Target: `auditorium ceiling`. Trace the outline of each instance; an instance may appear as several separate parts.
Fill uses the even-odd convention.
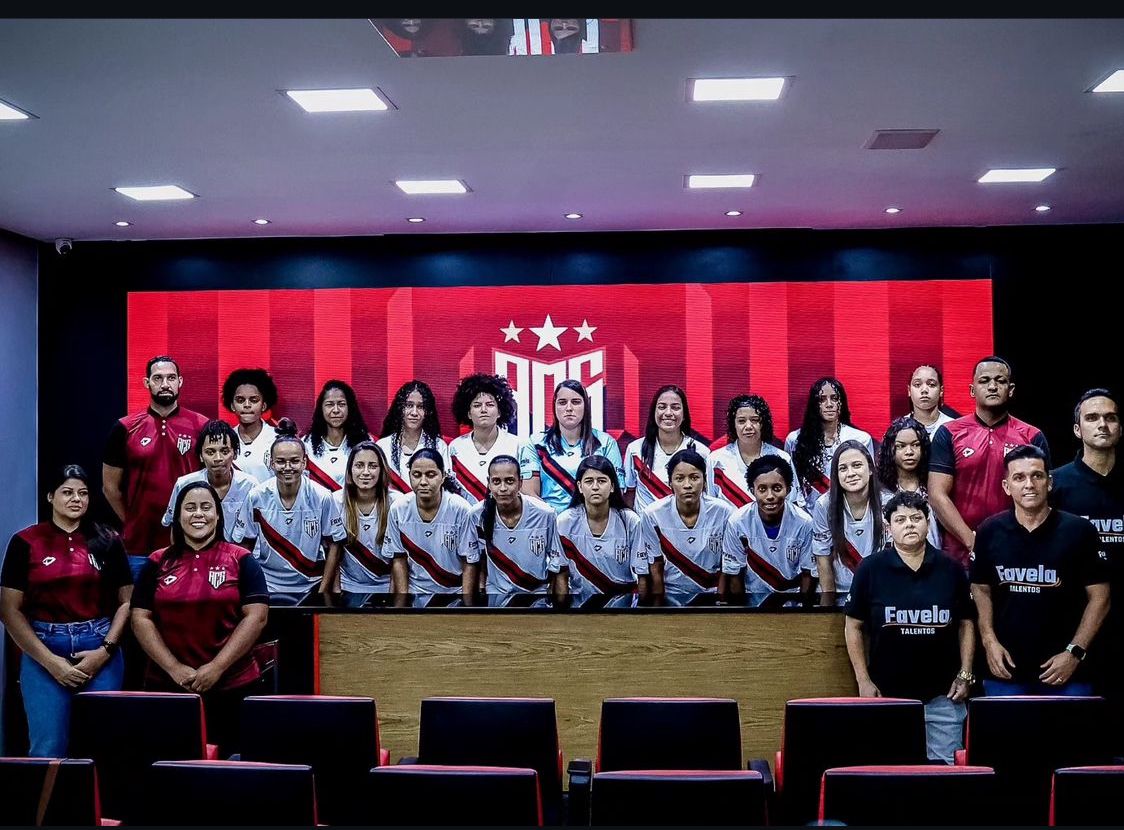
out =
[[[0,29],[0,99],[35,117],[0,123],[0,228],[39,239],[139,239],[742,228],[864,228],[1122,222],[1124,216],[1124,94],[1088,91],[1124,64],[1124,20],[633,20],[633,52],[615,54],[408,59],[398,57],[367,19],[335,20],[7,20]],[[786,77],[779,101],[700,104],[687,99],[689,78]],[[375,87],[392,106],[383,112],[307,114],[281,90]],[[875,130],[940,130],[924,149],[867,150]],[[176,184],[199,196],[186,201],[137,203],[112,190],[115,186]],[[684,185],[689,174],[751,174],[757,178],[749,190],[692,190]],[[977,181],[990,168],[1057,168],[1040,184],[982,184]],[[397,179],[461,179],[466,194],[407,196],[393,184]]]

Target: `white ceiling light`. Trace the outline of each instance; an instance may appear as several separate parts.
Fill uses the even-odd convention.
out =
[[[386,102],[382,100],[374,90],[369,88],[355,89],[285,90],[285,94],[305,110],[310,113],[383,111],[389,108]]]
[[[115,225],[122,228],[131,226],[130,222],[122,220],[115,222]]]
[[[581,213],[571,212],[565,214],[564,217],[569,220],[580,220],[583,216]]]
[[[688,175],[687,180],[687,187],[693,189],[734,188],[750,188],[754,183],[756,174],[730,174],[714,175],[706,174],[704,175]]]
[[[742,215],[742,211],[738,210],[730,210],[725,212],[725,216],[730,217],[737,217]]]
[[[416,223],[414,224],[422,223],[426,221],[424,217],[409,217],[406,221],[410,223]]]
[[[0,101],[0,120],[27,120],[33,117],[29,114],[3,101]]]
[[[1051,210],[1051,206],[1047,204],[1039,204],[1033,209],[1039,213],[1045,213]]]
[[[901,208],[894,206],[886,207],[884,212],[888,214],[893,215],[897,214],[901,212]]]
[[[258,218],[253,220],[254,224],[262,226],[270,224],[270,220],[265,218]]]
[[[691,100],[698,102],[723,101],[769,101],[778,99],[782,93],[786,79],[782,77],[772,77],[768,78],[728,78],[694,79],[691,84]]]
[[[1124,69],[1118,69],[1107,78],[1092,89],[1091,92],[1124,92]]]
[[[991,169],[978,179],[978,183],[1035,183],[1040,182],[1056,172],[1056,168],[1028,168],[1016,169]]]
[[[196,198],[196,195],[176,185],[157,185],[155,186],[136,186],[114,187],[115,191],[137,201],[185,200]]]
[[[459,180],[398,180],[394,183],[405,193],[411,195],[436,194],[463,194],[467,192],[467,188],[464,183]]]

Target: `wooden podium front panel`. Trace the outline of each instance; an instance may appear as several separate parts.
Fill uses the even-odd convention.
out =
[[[323,614],[319,616],[320,693],[371,696],[378,702],[382,742],[394,758],[417,754],[420,699],[431,696],[515,696],[552,697],[556,700],[561,744],[566,758],[595,758],[600,704],[603,698],[634,696],[715,697],[736,699],[741,707],[743,758],[772,758],[779,745],[784,702],[791,698],[855,695],[856,688],[844,645],[842,613],[652,613],[570,614],[498,612],[494,613],[419,613]]]

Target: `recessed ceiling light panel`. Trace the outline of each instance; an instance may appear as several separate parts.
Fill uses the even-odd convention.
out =
[[[382,111],[389,109],[388,104],[371,88],[352,89],[285,90],[285,94],[299,105],[307,112],[313,113],[363,112]]]
[[[398,180],[394,183],[405,193],[411,195],[440,194],[463,194],[467,192],[467,187],[462,181],[444,179],[440,180]]]
[[[978,179],[978,183],[1036,183],[1044,180],[1055,172],[1057,168],[1012,168],[1008,169],[991,169]]]
[[[750,188],[754,183],[757,174],[723,174],[719,175],[703,174],[701,175],[688,175],[687,180],[687,187],[691,189],[738,188]]]
[[[766,101],[777,100],[782,93],[786,79],[782,77],[770,77],[766,78],[727,78],[693,79],[690,84],[691,100],[697,102],[728,101]]]
[[[176,185],[158,185],[154,186],[132,186],[114,187],[115,191],[134,200],[141,201],[187,200],[196,198],[196,195]]]
[[[1096,93],[1105,92],[1124,92],[1124,69],[1118,69],[1107,78],[1092,89],[1091,91]]]
[[[8,121],[27,120],[36,117],[12,105],[0,100],[0,121]]]
[[[424,217],[411,217],[406,220],[409,223],[419,224],[426,221]]]

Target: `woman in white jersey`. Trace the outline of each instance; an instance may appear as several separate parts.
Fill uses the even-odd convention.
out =
[[[411,492],[394,503],[389,510],[383,555],[392,559],[392,593],[397,594],[451,594],[459,592],[465,604],[471,604],[477,591],[479,552],[469,504],[459,495],[445,491],[446,476],[443,459],[434,448],[422,448],[414,452],[410,468]]]
[[[452,404],[453,413],[458,424],[471,427],[470,431],[454,439],[449,445],[450,473],[459,493],[472,504],[483,501],[487,495],[487,469],[492,459],[499,455],[508,455],[519,459],[522,486],[526,489],[532,472],[529,446],[508,430],[516,419],[516,404],[513,392],[506,379],[498,375],[476,373],[463,378],[455,391]]]
[[[874,453],[873,441],[869,434],[852,426],[847,395],[842,383],[834,377],[824,377],[817,380],[810,389],[801,427],[788,435],[785,442],[785,451],[791,455],[797,475],[797,485],[805,507],[811,513],[815,504],[828,490],[830,486],[828,472],[833,455],[843,442],[853,440],[861,442],[872,457]]]
[[[827,495],[817,501],[813,513],[813,551],[815,558],[814,576],[818,576],[821,592],[845,592],[849,590],[854,573],[863,559],[882,548],[885,542],[884,524],[881,512],[880,490],[870,453],[861,441],[847,440],[838,446],[830,466],[830,488]]]
[[[339,510],[329,491],[304,475],[306,460],[304,444],[297,438],[296,423],[284,417],[277,425],[277,436],[270,451],[275,477],[256,486],[245,499],[231,540],[252,550],[261,565],[272,599],[298,602],[303,595],[315,590],[325,594],[335,585],[341,545],[346,536]]]
[[[690,449],[705,458],[709,452],[705,442],[692,430],[689,406],[684,391],[675,385],[666,385],[658,389],[652,400],[643,438],[636,439],[628,445],[624,459],[624,476],[625,500],[638,511],[671,494],[668,479],[668,460],[681,450]]]
[[[277,403],[278,393],[276,386],[269,372],[260,368],[241,368],[233,371],[223,384],[221,395],[224,407],[238,418],[235,467],[260,482],[273,478],[269,457],[269,449],[276,436],[274,427],[265,421],[265,413],[270,411]]]
[[[390,490],[400,493],[410,492],[409,481],[409,463],[416,449],[427,447],[437,449],[442,455],[447,471],[450,466],[447,443],[442,439],[436,401],[433,393],[427,384],[415,379],[403,384],[397,391],[384,419],[380,437],[377,442],[389,462],[388,472]]]
[[[911,416],[905,416],[892,422],[881,442],[877,463],[877,474],[881,489],[881,501],[884,506],[892,496],[899,492],[918,492],[928,503],[927,484],[930,450],[930,437],[924,425]],[[927,541],[936,549],[941,550],[941,532],[936,517],[930,514],[928,521]]]
[[[388,463],[381,449],[371,440],[356,444],[349,455],[344,487],[332,495],[341,514],[346,533],[339,572],[339,587],[342,591],[357,595],[356,602],[364,601],[366,593],[389,593],[391,585],[391,560],[382,556],[389,508],[402,495],[389,490]]]
[[[641,511],[641,536],[643,540],[643,559],[638,555],[633,567],[637,573],[641,598],[666,591],[685,594],[712,593],[717,590],[721,569],[723,544],[727,521],[734,511],[728,502],[705,495],[705,458],[694,450],[686,449],[674,453],[666,467],[672,493]]]
[[[568,566],[563,561],[558,538],[555,511],[537,497],[520,494],[521,479],[518,460],[512,456],[498,455],[490,463],[488,469],[488,496],[472,508],[473,525],[477,528],[481,568],[484,572],[485,592],[490,595],[550,592],[557,601],[568,595]]]
[[[180,491],[189,484],[202,481],[211,485],[221,501],[226,541],[230,541],[235,525],[243,504],[251,491],[259,483],[250,475],[234,468],[234,461],[238,440],[235,430],[226,422],[217,419],[206,422],[195,443],[196,451],[202,469],[179,477],[173,487],[167,510],[162,520],[164,527],[172,527],[174,507]]]
[[[772,445],[775,436],[771,409],[763,397],[756,395],[738,395],[729,402],[726,415],[727,438],[729,443],[710,452],[707,458],[707,473],[708,495],[726,500],[737,509],[753,501],[752,485],[746,483],[746,473],[749,465],[758,458],[771,455],[780,457],[791,465],[790,454]],[[789,499],[797,502],[797,490],[790,487]]]
[[[940,409],[944,402],[944,390],[942,373],[937,367],[930,364],[923,364],[914,369],[910,379],[909,394],[911,409],[910,415],[923,426],[931,440],[935,432],[940,426],[954,419]]]
[[[640,517],[624,502],[615,465],[606,456],[592,455],[582,460],[575,473],[576,487],[570,506],[558,516],[558,533],[564,556],[569,563],[574,592],[586,596],[596,594],[617,595],[634,593],[637,589],[636,576],[632,569],[634,552],[640,543]]]
[[[307,472],[312,479],[332,492],[341,489],[345,481],[347,460],[351,448],[362,441],[371,440],[354,391],[350,385],[341,380],[332,379],[325,382],[319,394],[314,408],[311,428],[303,440],[307,454]]]

